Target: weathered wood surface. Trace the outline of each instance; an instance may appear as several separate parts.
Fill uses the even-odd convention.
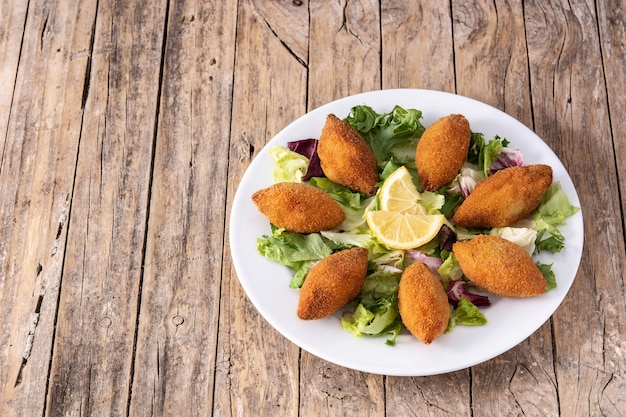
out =
[[[236,2],[210,1],[0,0],[0,314],[0,415],[373,415],[491,416],[496,415],[626,416],[625,210],[626,206],[626,3],[617,0],[560,2],[452,1],[448,2],[240,0]],[[403,378],[367,374],[338,367],[299,349],[276,332],[255,310],[239,284],[230,256],[228,229],[233,198],[247,166],[274,134],[300,115],[331,100],[358,92],[397,87],[425,88],[460,93],[498,107],[536,131],[562,159],[578,190],[585,219],[583,260],[571,291],[553,317],[523,343],[491,361],[453,373],[430,377]]]

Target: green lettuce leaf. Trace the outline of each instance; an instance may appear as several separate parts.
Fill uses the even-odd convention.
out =
[[[501,152],[501,147],[505,147],[510,143],[505,139],[503,139],[496,135],[492,140],[487,142],[483,134],[476,132],[472,132],[471,135],[470,145],[467,162],[478,166],[479,170],[483,172],[486,177],[489,173],[489,169],[493,161],[497,159]]]
[[[427,214],[440,214],[440,211],[444,205],[445,201],[444,195],[439,194],[435,192],[424,191],[420,193],[420,199],[418,203],[423,206]]]
[[[282,264],[295,270],[294,278],[290,284],[291,287],[299,288],[304,280],[308,271],[314,263],[332,254],[339,246],[324,238],[318,234],[311,234],[305,235],[289,232],[283,229],[272,226],[272,235],[265,235],[261,238],[257,238],[257,249],[260,254],[268,259]]]
[[[465,297],[461,297],[458,307],[452,310],[446,333],[449,333],[456,325],[475,326],[481,326],[487,324],[487,320],[483,313],[472,303]]]
[[[555,181],[551,185],[537,208],[533,213],[533,218],[537,235],[535,242],[537,252],[544,250],[554,253],[559,252],[564,246],[565,238],[558,228],[560,226],[566,224],[566,219],[581,210],[571,204],[559,181]]]
[[[447,257],[437,271],[443,280],[445,289],[447,288],[449,280],[457,280],[461,278],[463,274],[463,272],[453,252],[449,252]]]
[[[360,132],[372,149],[377,159],[380,168],[384,167],[393,155],[393,148],[398,146],[397,158],[406,159],[402,162],[408,162],[412,156],[403,149],[398,149],[403,145],[417,140],[423,132],[424,128],[420,121],[423,112],[413,109],[405,109],[396,105],[390,113],[377,114],[370,106],[360,105],[352,108],[345,120]]]
[[[557,287],[556,277],[552,269],[552,264],[543,264],[539,262],[536,262],[536,265],[541,272],[543,276],[547,283],[547,291],[551,290]]]
[[[274,159],[275,163],[272,172],[274,182],[302,182],[302,178],[306,174],[309,164],[309,160],[305,157],[282,146],[276,146],[272,147],[269,151],[270,156]]]
[[[361,292],[355,303],[354,311],[346,311],[341,320],[341,328],[359,337],[364,335],[369,336],[375,336],[390,335],[390,338],[385,342],[389,345],[394,345],[401,328],[401,321],[397,307],[397,295],[400,273],[390,273],[376,272],[367,276]]]
[[[353,209],[361,209],[362,205],[362,196],[360,193],[352,191],[350,188],[336,183],[325,177],[314,177],[310,179],[310,184],[326,192],[334,200],[342,205],[346,206]]]

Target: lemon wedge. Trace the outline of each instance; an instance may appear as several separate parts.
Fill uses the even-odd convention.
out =
[[[380,209],[384,211],[392,211],[404,213],[417,214],[421,215],[426,213],[424,207],[417,202],[420,200],[420,195],[415,186],[409,172],[405,166],[402,166],[387,177],[380,189],[379,194]]]
[[[396,249],[407,250],[416,248],[429,242],[436,236],[443,224],[444,220],[444,216],[439,214],[430,215],[405,213],[394,211],[371,211],[366,214],[366,221],[372,233],[386,246],[390,249]]]

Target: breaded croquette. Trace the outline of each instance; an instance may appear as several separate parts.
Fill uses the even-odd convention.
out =
[[[323,172],[329,179],[337,183],[348,187],[363,194],[372,195],[376,193],[376,185],[379,180],[376,157],[370,147],[357,130],[348,123],[338,118],[333,114],[328,114],[319,139],[317,150]]]
[[[453,220],[456,225],[465,228],[472,227],[491,228],[508,226],[529,216],[539,204],[552,182],[552,169],[549,165],[538,164],[505,168],[477,183],[473,191],[461,204],[454,215]]]
[[[400,280],[398,292],[398,308],[403,323],[414,336],[425,344],[429,344],[446,330],[450,315],[450,308],[447,295],[440,280],[436,276],[423,262],[417,261],[405,269]]]
[[[471,134],[469,122],[463,115],[454,114],[438,119],[424,131],[417,145],[416,152],[416,164],[421,185],[426,191],[434,191],[453,180],[467,158],[470,144]]]
[[[346,216],[339,204],[323,191],[306,183],[280,182],[255,192],[252,196],[252,200],[260,212],[264,214],[272,224],[291,232],[307,234],[332,229],[338,226],[345,220]]]
[[[298,317],[303,320],[310,320],[321,319],[334,313],[343,307],[360,293],[367,273],[368,257],[368,249],[360,248],[354,248],[335,253],[321,260],[311,268],[300,290],[297,312]]]
[[[527,297],[543,294],[547,289],[547,283],[531,256],[520,246],[501,237],[488,235],[480,235],[469,240],[456,242],[453,246],[453,252],[456,257],[463,272],[468,279],[479,287],[495,295],[506,297]]]

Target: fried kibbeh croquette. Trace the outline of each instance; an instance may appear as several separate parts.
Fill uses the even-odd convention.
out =
[[[503,297],[529,297],[544,294],[547,289],[547,283],[531,256],[522,247],[499,236],[479,235],[469,240],[456,242],[453,246],[453,251],[465,276],[473,283],[479,287],[495,295]]]
[[[306,183],[282,182],[254,192],[251,199],[260,212],[266,216],[272,224],[287,231],[306,234],[332,229],[338,226],[345,220],[346,216],[339,204],[323,191]]]
[[[529,216],[539,204],[552,182],[553,176],[551,167],[543,164],[529,165],[506,168],[497,172],[483,180],[478,182],[472,192],[462,203],[458,208],[453,217],[454,223],[458,226],[466,228],[475,227],[485,228],[506,227]]]
[[[320,136],[317,149],[322,170],[329,179],[337,183],[348,187],[363,194],[372,195],[376,194],[376,185],[379,180],[376,157],[370,147],[357,130],[345,121],[340,119],[333,114],[328,114]]]
[[[399,282],[398,295],[398,308],[403,324],[415,337],[425,344],[429,344],[446,330],[450,315],[450,308],[447,295],[440,280],[423,262],[418,261],[408,266],[404,271]]]
[[[426,191],[434,191],[453,180],[468,157],[471,135],[469,121],[461,114],[452,114],[440,118],[431,125],[425,129],[417,145],[416,152],[416,164],[420,183]]]
[[[367,273],[368,257],[368,251],[364,248],[352,248],[335,253],[321,260],[311,268],[299,292],[299,301],[297,309],[297,316],[303,320],[314,320],[323,318],[336,312],[357,296],[361,290]]]

